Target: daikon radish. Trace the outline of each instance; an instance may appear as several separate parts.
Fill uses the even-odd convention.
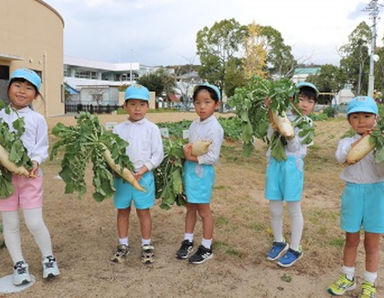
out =
[[[13,162],[9,160],[9,154],[0,144],[0,164],[9,171],[14,174],[18,175],[22,175],[28,177],[30,177],[29,171],[24,167],[22,166],[20,167],[18,166]]]
[[[276,111],[271,111],[272,117],[272,122],[273,120],[272,126],[277,128],[277,129],[280,134],[288,139],[291,139],[295,137],[294,129],[291,123],[285,113],[284,111],[281,117]]]
[[[207,141],[199,140],[201,141],[194,142],[192,145],[192,154],[195,156],[200,156],[206,154],[208,151],[209,147],[212,143],[212,141]]]
[[[370,143],[370,135],[366,135],[354,146],[352,147],[347,156],[346,162],[350,165],[354,164],[358,162],[362,159],[370,152],[374,149],[375,145]]]

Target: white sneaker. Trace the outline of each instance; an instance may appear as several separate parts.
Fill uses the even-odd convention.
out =
[[[60,273],[57,264],[56,259],[52,256],[48,256],[44,258],[42,262],[43,268],[43,279],[55,277],[59,275]]]
[[[28,268],[29,268],[28,264],[23,261],[20,261],[16,263],[13,268],[13,283],[15,286],[19,286],[31,282],[32,280],[30,276]]]

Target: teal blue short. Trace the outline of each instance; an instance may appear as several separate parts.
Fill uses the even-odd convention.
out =
[[[186,195],[188,204],[189,203],[205,204],[210,203],[212,194],[213,187],[215,180],[215,171],[213,165],[201,165],[197,168],[198,164],[187,160],[184,164],[184,172],[183,181],[184,191]]]
[[[365,184],[346,183],[345,189],[342,195],[341,212],[341,228],[345,231],[351,233],[359,232],[363,226],[364,231],[372,233],[384,233],[384,182],[379,183]]]
[[[265,181],[265,198],[269,200],[284,200],[288,202],[300,201],[302,196],[304,176],[303,168],[304,164],[303,159],[293,156],[288,156],[286,161],[278,161],[272,157],[270,157],[266,170]]]
[[[125,209],[131,206],[131,201],[133,200],[136,209],[147,209],[153,206],[155,202],[155,186],[153,174],[152,172],[146,172],[141,178],[139,182],[142,187],[147,191],[143,192],[135,189],[132,185],[121,178],[115,178],[115,182],[114,184],[116,191],[114,197],[114,204],[115,208],[120,209]]]

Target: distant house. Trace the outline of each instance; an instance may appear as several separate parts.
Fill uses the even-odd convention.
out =
[[[296,83],[302,82],[306,80],[309,75],[314,75],[319,74],[320,70],[320,67],[310,67],[306,68],[296,68],[293,75],[292,80]]]

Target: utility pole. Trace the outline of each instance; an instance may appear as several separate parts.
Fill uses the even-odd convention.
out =
[[[379,13],[379,9],[378,0],[371,0],[371,1],[365,9],[365,11],[368,11],[373,21],[372,28],[371,46],[370,61],[369,75],[368,88],[368,96],[373,97],[374,85],[374,63],[375,63],[374,59],[376,43],[376,20]]]

